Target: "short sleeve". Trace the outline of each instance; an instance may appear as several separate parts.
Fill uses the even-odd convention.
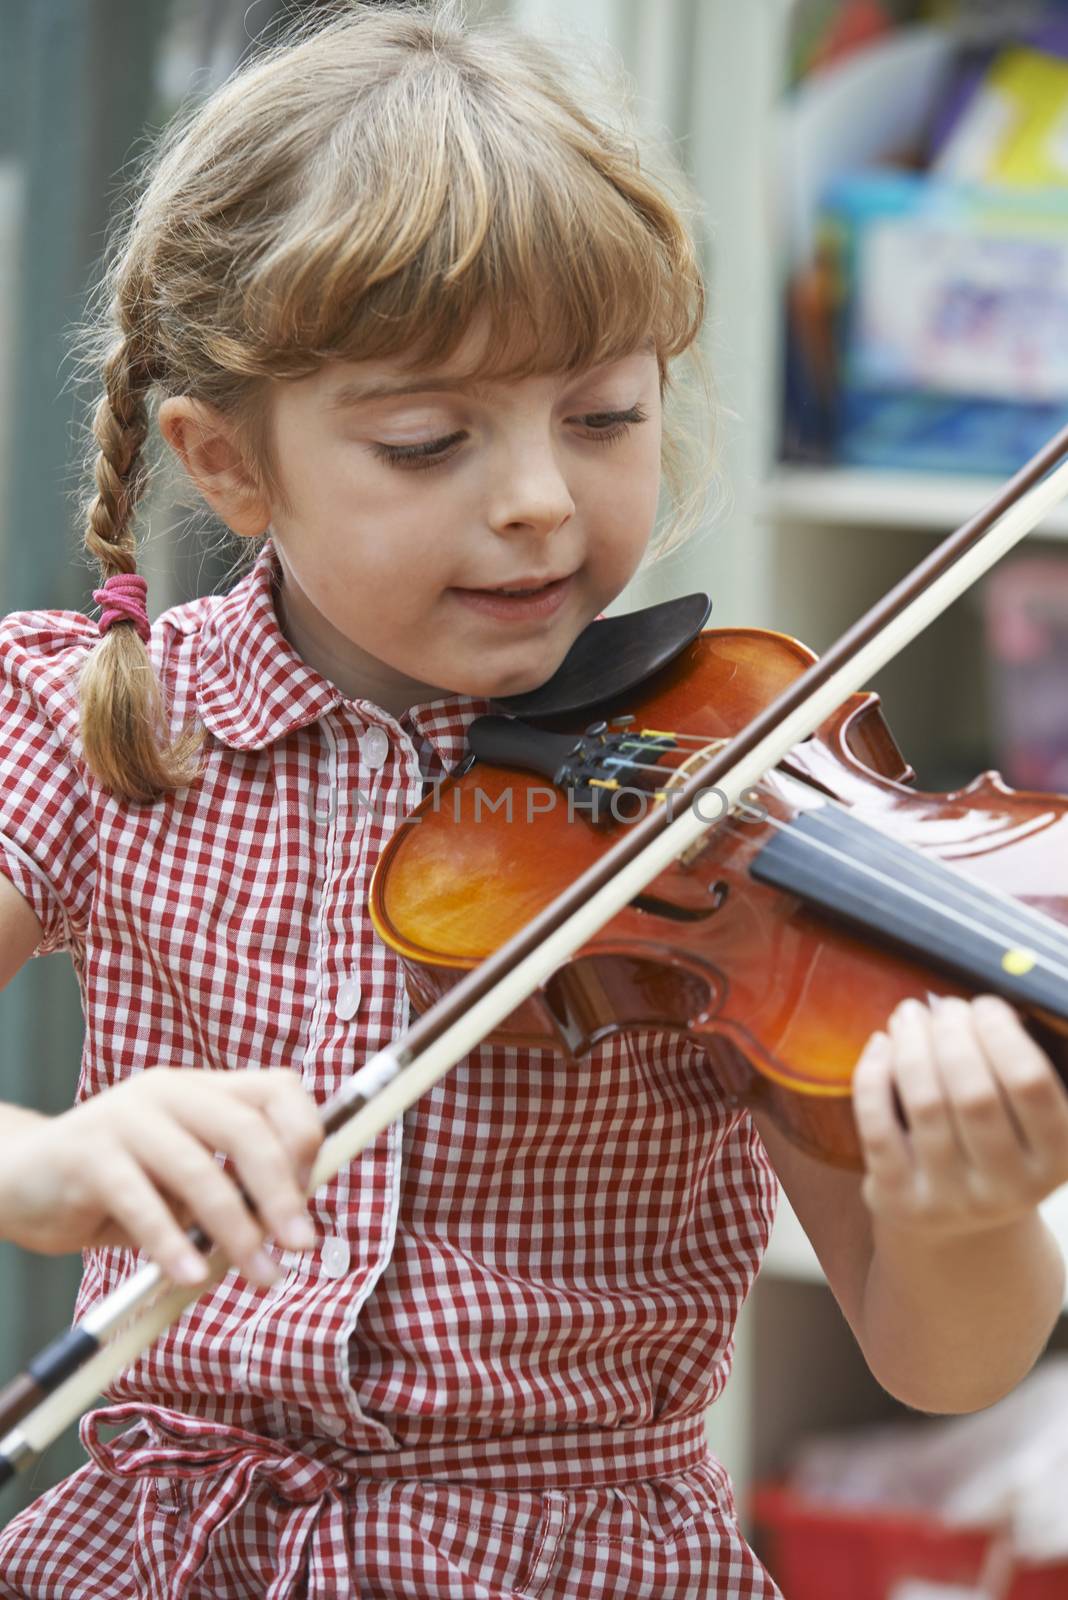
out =
[[[99,634],[95,624],[80,612],[40,610],[13,612],[0,619],[0,869],[26,899],[42,923],[45,934],[32,955],[39,956],[70,949],[85,932],[92,897],[96,855],[92,808],[79,755],[77,674]]]

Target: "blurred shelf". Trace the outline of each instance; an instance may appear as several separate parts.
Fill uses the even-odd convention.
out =
[[[813,1249],[797,1218],[784,1194],[780,1194],[779,1207],[762,1270],[782,1278],[804,1281],[825,1282],[824,1274]],[[1068,1259],[1068,1185],[1063,1185],[1041,1207],[1042,1214],[1061,1244],[1062,1251]],[[1068,1292],[1064,1309],[1068,1312]]]
[[[977,475],[922,474],[853,468],[782,466],[760,487],[757,510],[764,519],[831,526],[888,527],[949,533],[970,518],[1001,490],[1005,480]],[[1040,527],[1045,537],[1068,538],[1068,501],[1058,506]]]

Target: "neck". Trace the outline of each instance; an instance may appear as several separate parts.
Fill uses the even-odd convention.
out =
[[[414,705],[448,695],[451,691],[407,677],[338,635],[336,640],[310,633],[290,603],[288,584],[282,580],[273,589],[274,605],[280,631],[301,659],[339,689],[348,699],[366,699],[397,719]]]

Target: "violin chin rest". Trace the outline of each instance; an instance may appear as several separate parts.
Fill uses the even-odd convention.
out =
[[[638,687],[681,653],[703,629],[713,607],[709,595],[694,593],[632,612],[592,621],[577,638],[554,675],[536,689],[493,701],[494,705],[515,716],[547,716],[588,710],[605,700]]]

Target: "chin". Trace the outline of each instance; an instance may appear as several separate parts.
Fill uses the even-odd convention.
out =
[[[561,661],[556,661],[547,669],[534,669],[524,672],[518,671],[508,674],[499,674],[481,679],[478,685],[458,691],[466,694],[493,699],[500,699],[523,694],[538,688],[552,677],[558,668]]]
[[[518,646],[510,644],[493,658],[471,663],[467,672],[461,670],[455,678],[450,678],[450,692],[479,698],[498,699],[526,693],[538,688],[549,680],[559,668],[582,628],[572,631],[550,651],[545,649],[546,640],[540,641],[539,659],[530,660],[528,649],[526,662],[520,658]]]
[[[439,688],[437,694],[442,695],[454,694],[468,696],[472,698],[501,699],[524,693],[541,685],[550,674],[536,677],[527,676],[505,679],[481,677],[454,683],[448,688]]]

